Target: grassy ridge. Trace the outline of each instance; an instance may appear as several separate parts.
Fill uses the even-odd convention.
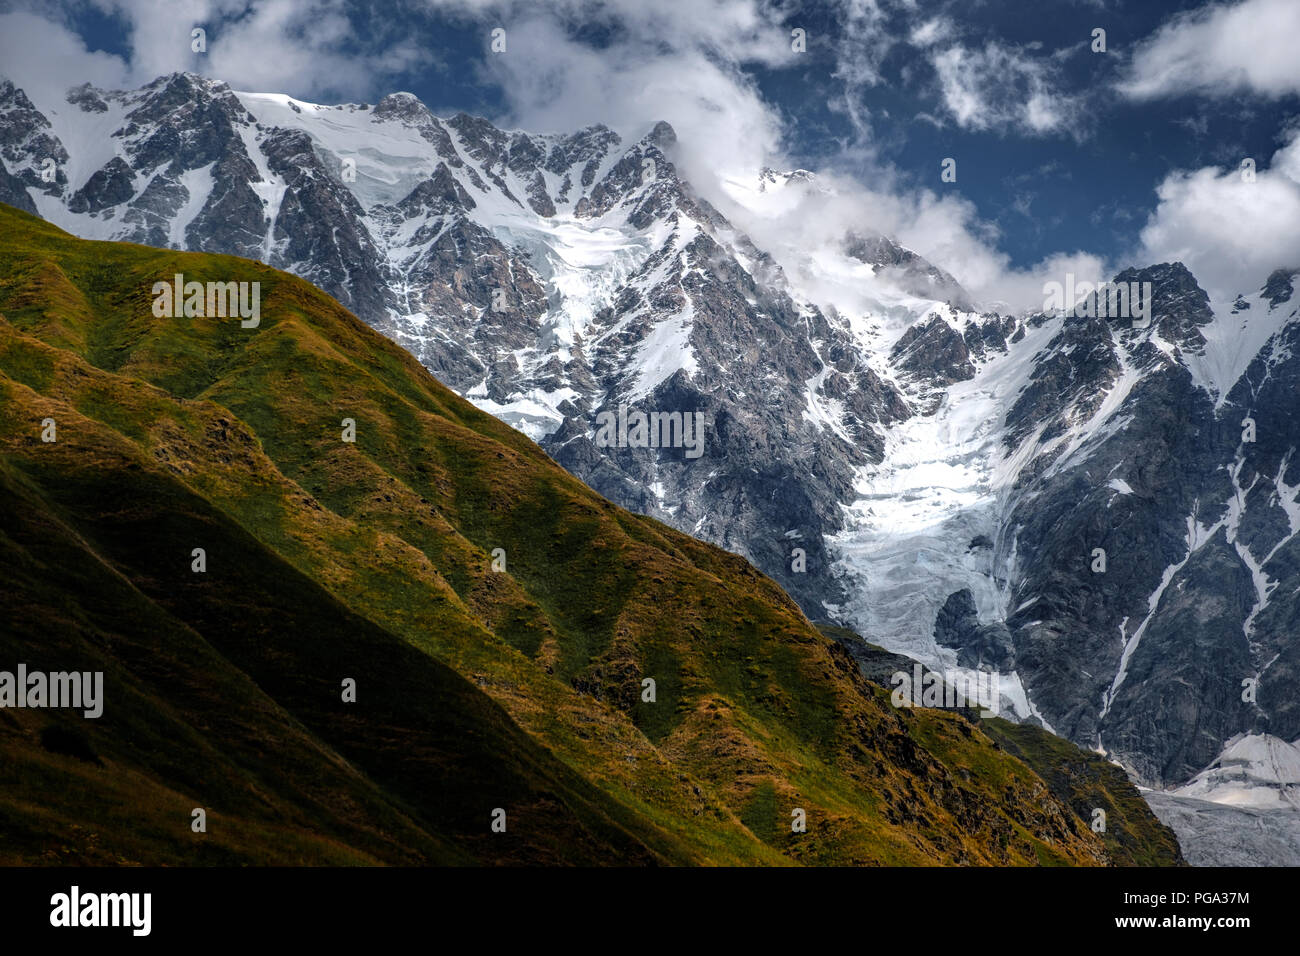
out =
[[[1182,865],[1184,861],[1174,832],[1159,822],[1121,768],[1097,754],[1080,749],[1068,741],[1031,724],[1017,724],[998,717],[981,717],[976,709],[961,707],[948,712],[918,709],[919,719],[910,725],[918,739],[935,753],[943,753],[949,740],[973,737],[989,740],[997,748],[1031,767],[1064,805],[1092,826],[1098,809],[1106,813],[1100,835],[1113,862],[1120,865],[1153,866]],[[911,674],[915,661],[866,642],[852,630],[818,621],[818,629],[850,650],[866,679],[885,688],[894,687],[890,677],[897,671]],[[980,773],[997,772],[993,767],[981,768]],[[979,761],[984,753],[978,750],[972,756]]]
[[[784,593],[742,559],[615,507],[560,469],[525,437],[448,392],[409,356],[306,283],[244,259],[75,240],[31,216],[0,206],[0,458],[4,611],[12,622],[0,642],[0,661],[108,671],[106,716],[97,723],[50,711],[0,711],[0,860],[44,861],[52,833],[77,833],[61,858],[185,861],[356,862],[1012,864],[1113,862],[1109,849],[1028,764],[933,712],[896,712],[841,648],[812,627]],[[154,318],[149,288],[179,271],[189,280],[261,282],[261,326],[243,330],[236,319]],[[81,735],[98,764],[40,743],[49,722]],[[188,808],[219,806],[208,835],[188,833]],[[68,797],[35,810],[36,780]],[[507,810],[507,834],[490,833],[488,812]],[[341,703],[342,678],[358,680],[357,703]],[[40,442],[42,419],[57,420],[58,442]],[[794,808],[807,812],[807,833],[790,832]],[[207,551],[207,573],[190,571],[196,547]],[[343,419],[356,421],[356,442],[341,441]],[[655,680],[656,701],[642,701],[643,679]],[[492,570],[494,550],[504,550],[505,572]]]

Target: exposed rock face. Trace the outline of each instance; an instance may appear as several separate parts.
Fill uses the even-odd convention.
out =
[[[36,207],[22,180],[12,175],[4,166],[3,162],[0,162],[0,201],[16,207],[33,214],[37,213]]]
[[[1015,669],[1015,651],[1009,630],[1002,621],[981,626],[972,592],[967,588],[949,595],[935,622],[935,640],[939,645],[959,648],[958,663],[967,668],[976,669],[984,668],[1008,673]]]
[[[1300,438],[1297,420],[1296,303],[1276,298],[1281,282],[1258,293],[1249,321],[1269,322],[1276,330],[1230,392],[1219,400],[1197,380],[1208,346],[1205,332],[1221,335],[1204,293],[1179,263],[1123,274],[1116,281],[1151,281],[1155,293],[1151,332],[1095,319],[1068,321],[1046,349],[1006,418],[1007,449],[1037,451],[1020,469],[1002,525],[1000,549],[1015,556],[1005,624],[1011,629],[1017,670],[1056,731],[1079,741],[1100,744],[1151,785],[1183,782],[1215,759],[1227,739],[1242,731],[1259,730],[1290,739],[1297,735],[1294,655],[1300,633],[1296,602],[1300,478],[1288,468]],[[1243,691],[1257,680],[1258,693]]]
[[[66,167],[69,157],[61,142],[53,133],[49,121],[32,103],[25,93],[6,79],[0,82],[0,159],[8,168],[8,172],[26,187],[59,196],[67,184]]]
[[[0,84],[0,200],[25,206],[77,234],[254,257],[304,276],[413,353],[443,381],[540,442],[554,458],[608,498],[745,555],[788,590],[812,617],[835,617],[884,647],[938,665],[999,670],[1020,699],[1021,713],[1086,746],[1103,748],[1149,785],[1181,784],[1210,763],[1234,734],[1263,731],[1288,740],[1300,736],[1300,332],[1293,270],[1279,269],[1258,291],[1218,305],[1179,262],[1126,270],[1115,281],[1152,284],[1151,321],[1047,313],[1013,316],[976,312],[952,276],[889,239],[863,228],[832,252],[870,281],[891,281],[906,303],[854,316],[823,307],[677,173],[675,132],[664,122],[631,141],[602,126],[547,137],[505,130],[472,116],[435,117],[411,94],[394,93],[372,106],[316,106],[179,73],[129,92],[75,88],[49,117],[11,84]],[[670,428],[665,448],[602,432],[601,423],[635,410],[704,420],[698,448]],[[813,174],[766,171],[755,191],[808,186]]]
[[[915,296],[947,302],[958,308],[968,310],[972,309],[971,298],[954,277],[910,250],[903,248],[887,236],[879,235],[865,236],[851,235],[846,240],[845,253],[854,259],[879,267],[896,280],[901,288]]]
[[[932,316],[908,328],[893,347],[890,357],[893,364],[905,381],[913,385],[924,413],[932,413],[945,394],[948,385],[974,377],[976,371],[966,341],[961,332],[938,315]]]

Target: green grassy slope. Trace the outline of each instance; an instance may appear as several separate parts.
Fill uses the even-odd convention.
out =
[[[1097,809],[1104,811],[1104,841],[1113,859],[1123,865],[1160,866],[1184,863],[1174,831],[1160,822],[1120,768],[1099,755],[1082,750],[1063,739],[1034,726],[1012,723],[1000,718],[981,720],[981,729],[1007,752],[1022,760],[1037,772],[1059,798],[1086,819],[1092,820]]]
[[[964,735],[976,734],[993,742],[996,747],[1022,761],[1038,773],[1057,798],[1091,825],[1098,820],[1095,810],[1105,811],[1100,834],[1112,861],[1119,865],[1150,866],[1184,865],[1175,833],[1156,818],[1122,769],[1097,754],[1080,749],[1068,741],[1031,724],[1017,724],[998,717],[981,717],[977,709],[960,707],[951,712],[971,727],[958,732]],[[891,675],[899,671],[911,674],[915,661],[866,642],[852,630],[818,621],[818,629],[850,650],[865,678],[885,688],[892,688]],[[937,752],[942,746],[934,734],[934,719],[912,724],[926,745]]]
[[[1113,855],[1032,767],[934,711],[896,712],[841,648],[810,625],[785,594],[742,559],[615,507],[560,469],[526,438],[447,391],[409,356],[306,283],[247,260],[76,240],[28,215],[0,205],[0,611],[0,665],[106,670],[105,716],[96,722],[58,711],[0,710],[0,862],[378,862],[978,864],[1108,864]],[[154,318],[150,288],[179,271],[190,281],[260,281],[262,321],[254,330],[232,319]],[[209,808],[209,833],[189,832],[190,808]],[[507,810],[507,833],[489,831],[494,807]],[[791,833],[792,809],[807,811],[807,833]],[[342,679],[357,680],[357,702],[341,702]],[[41,442],[43,419],[57,421],[58,442]],[[192,549],[206,549],[207,572],[191,571]],[[345,418],[356,420],[356,443],[340,440]],[[642,702],[642,679],[656,681],[657,700]],[[506,571],[493,571],[493,549],[505,550]]]

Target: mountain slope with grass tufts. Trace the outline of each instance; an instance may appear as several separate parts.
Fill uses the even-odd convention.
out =
[[[778,587],[741,558],[618,508],[563,471],[527,438],[441,387],[417,361],[304,281],[246,259],[77,240],[28,214],[0,205],[0,669],[104,671],[104,716],[92,721],[71,710],[0,709],[0,863],[1102,864],[1131,862],[1136,855],[1101,838],[1036,772],[955,713],[897,710],[837,644],[817,631]],[[236,318],[156,318],[151,287],[180,273],[190,282],[260,282],[260,323],[245,329]],[[1155,840],[1142,851],[1173,864],[1178,850]],[[193,809],[207,811],[207,833],[191,831]],[[791,832],[794,809],[806,811],[807,833]],[[505,810],[505,833],[490,827],[496,810]],[[343,441],[344,419],[355,422],[355,442]]]

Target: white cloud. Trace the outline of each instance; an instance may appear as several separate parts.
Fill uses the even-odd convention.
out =
[[[1008,256],[997,250],[998,232],[994,226],[981,220],[974,204],[953,194],[904,187],[893,170],[882,166],[873,170],[868,187],[857,179],[821,172],[812,183],[794,183],[772,195],[756,197],[733,190],[736,200],[725,195],[714,204],[774,258],[802,291],[823,307],[831,306],[849,315],[872,309],[871,290],[864,288],[860,274],[841,252],[845,234],[882,232],[952,274],[983,307],[1012,311],[1042,309],[1044,281],[1063,281],[1066,271],[1093,282],[1109,277],[1115,270],[1095,256],[1080,252],[1055,254],[1027,269],[1012,269]]]
[[[225,80],[235,88],[317,95],[322,98],[363,99],[381,89],[385,80],[431,58],[411,37],[399,37],[375,49],[345,51],[344,44],[353,38],[343,0],[90,0],[101,12],[120,17],[127,26],[130,56],[126,59],[88,50],[83,40],[64,26],[70,6],[29,1],[28,10],[0,15],[0,72],[25,89],[37,103],[55,107],[68,87],[87,81],[106,88],[138,87],[168,72],[190,71]],[[191,30],[205,29],[206,52],[192,51]]]
[[[1130,98],[1143,99],[1182,95],[1193,92],[1222,97],[1248,91],[1272,97],[1300,92],[1300,3],[1295,0],[1245,0],[1235,4],[1210,4],[1173,19],[1136,48],[1119,89]]]
[[[774,65],[793,61],[792,38],[777,5],[769,0],[657,0],[652,4],[639,0],[551,0],[544,4],[523,0],[424,0],[425,7],[472,18],[487,27],[501,26],[507,30],[509,52],[517,28],[546,18],[559,26],[579,28],[611,28],[609,50],[643,57],[658,51],[667,57],[686,49],[699,49],[718,59],[734,63],[753,62]]]
[[[886,24],[886,15],[876,0],[842,0],[837,17],[837,35],[834,47],[835,68],[831,77],[842,84],[842,91],[827,104],[835,111],[846,117],[860,143],[869,143],[872,138],[871,114],[863,102],[862,92],[883,82],[880,70],[882,62],[896,42]]]
[[[1244,180],[1240,169],[1221,170],[1212,167],[1170,173],[1157,189],[1159,203],[1141,232],[1141,258],[1145,261],[1182,261],[1218,302],[1259,287],[1271,271],[1280,267],[1300,267],[1300,128],[1292,131],[1286,144],[1274,154],[1268,167],[1256,171],[1253,183]]]
[[[1271,171],[1284,175],[1300,184],[1300,126],[1291,130],[1288,142],[1273,155],[1270,164]]]
[[[921,49],[952,38],[956,32],[955,27],[951,20],[941,16],[937,16],[921,23],[912,30],[909,36],[909,43]]]
[[[1012,130],[1031,135],[1067,133],[1081,139],[1084,133],[1076,98],[1060,91],[1054,78],[1055,60],[1038,57],[1030,49],[988,41],[982,49],[972,49],[960,44],[931,50],[929,60],[935,71],[942,100],[947,112],[961,128],[1003,132]]]
[[[130,71],[123,59],[103,52],[89,52],[79,37],[61,25],[31,13],[19,11],[0,15],[0,76],[12,80],[38,105],[61,103],[68,87],[88,82],[100,87],[117,88],[128,83]]]
[[[487,58],[485,70],[504,95],[508,112],[497,120],[504,125],[539,131],[570,131],[600,121],[629,138],[640,138],[660,119],[672,124],[685,148],[679,157],[688,178],[712,179],[720,168],[742,164],[756,167],[779,150],[781,120],[734,61],[687,41],[675,47],[650,42],[641,34],[631,34],[600,50],[573,39],[552,14],[533,13],[507,22],[507,52]],[[744,44],[742,48],[763,56],[761,46]],[[713,46],[714,38],[706,34],[697,38]]]

